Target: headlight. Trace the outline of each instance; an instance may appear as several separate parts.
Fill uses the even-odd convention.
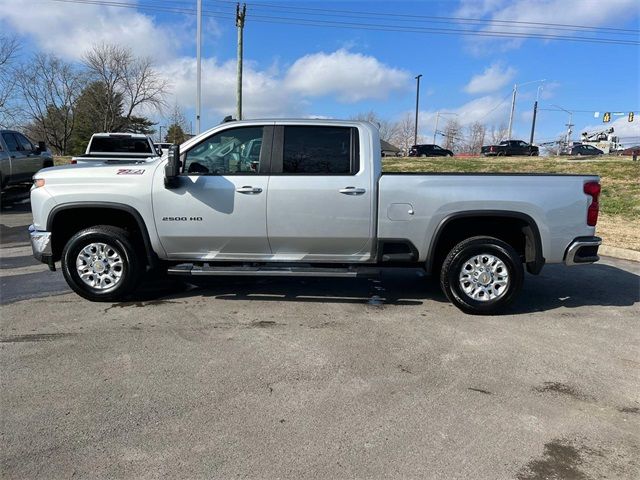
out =
[[[44,186],[45,184],[45,179],[39,178],[34,178],[33,180],[33,184],[34,188],[39,188]]]

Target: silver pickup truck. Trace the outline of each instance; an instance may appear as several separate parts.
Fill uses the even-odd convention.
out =
[[[168,156],[140,165],[82,165],[42,170],[35,178],[31,196],[33,215],[31,238],[34,255],[53,269],[59,260],[68,285],[82,297],[96,301],[119,301],[135,289],[145,269],[161,269],[173,275],[208,276],[212,275],[350,277],[375,273],[386,267],[415,267],[440,276],[440,284],[450,300],[464,312],[484,314],[497,312],[512,301],[522,285],[525,269],[537,275],[545,263],[585,264],[597,261],[600,239],[594,236],[598,212],[599,177],[588,175],[382,173],[378,130],[367,122],[315,120],[257,120],[225,123],[170,149]]]

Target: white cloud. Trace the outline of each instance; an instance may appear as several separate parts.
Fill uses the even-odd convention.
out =
[[[517,71],[511,67],[503,68],[500,64],[494,63],[494,64],[486,68],[482,74],[474,75],[468,84],[464,87],[464,91],[471,94],[488,93],[499,90],[512,81]]]
[[[341,49],[331,53],[313,53],[300,58],[283,72],[276,63],[263,70],[251,62],[245,62],[243,76],[243,113],[246,118],[299,115],[306,116],[312,98],[325,95],[335,96],[340,102],[351,103],[362,100],[386,98],[392,91],[406,89],[410,85],[408,73],[384,65],[374,57],[353,53]],[[203,60],[202,71],[202,106],[214,119],[235,113],[236,71],[236,60],[220,62],[213,58]],[[173,93],[178,104],[191,108],[195,105],[196,66],[193,58],[185,57],[164,64],[163,70],[173,87]]]
[[[150,56],[159,62],[172,57],[179,46],[179,41],[170,29],[158,26],[152,17],[132,9],[100,6],[96,5],[55,2],[39,2],[29,7],[24,0],[4,0],[0,9],[0,21],[7,23],[13,31],[34,41],[40,50],[58,55],[67,59],[76,60],[82,57],[83,53],[95,43],[112,43],[130,47],[136,55]]]
[[[600,0],[541,0],[537,1],[527,0],[462,0],[455,16],[466,18],[482,18],[488,20],[507,22],[489,25],[478,30],[486,32],[510,32],[522,34],[530,34],[534,33],[552,35],[585,36],[595,36],[594,32],[577,32],[554,29],[542,29],[540,25],[523,25],[515,22],[546,23],[569,23],[573,25],[604,26],[618,26],[619,22],[625,22],[640,15],[638,7],[638,0],[608,0],[604,2]],[[474,37],[472,48],[475,52],[480,53],[486,50],[485,46],[486,42],[499,43],[502,50],[520,46],[524,40],[518,39],[492,38],[483,39]],[[567,18],[570,13],[570,21],[563,21]]]
[[[244,64],[243,79],[243,115],[250,118],[296,114],[302,111],[306,102],[299,96],[293,96],[282,85],[283,81],[273,69],[261,71],[248,62]],[[202,61],[202,101],[203,109],[215,118],[231,114],[235,116],[236,104],[236,61],[232,60],[220,63],[214,57]],[[195,107],[196,93],[196,62],[194,58],[184,57],[168,63],[162,68],[172,85],[173,94],[178,104],[190,108]]]
[[[404,90],[409,87],[410,76],[408,72],[385,65],[374,57],[339,49],[331,53],[321,52],[307,55],[295,61],[288,71],[285,80],[285,87],[306,97],[314,97],[333,94],[342,102],[351,103],[366,99],[385,99],[393,92]]]

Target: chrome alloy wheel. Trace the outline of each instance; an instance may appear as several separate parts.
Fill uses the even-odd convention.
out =
[[[502,296],[508,289],[510,280],[507,268],[502,260],[495,256],[490,254],[475,255],[464,262],[461,269],[459,277],[459,283],[462,291],[469,297],[474,300],[484,302],[496,299]]]
[[[76,260],[76,267],[78,275],[83,282],[94,289],[103,290],[107,290],[113,288],[121,281],[124,269],[121,253],[113,247],[104,243],[91,243],[83,248],[79,253]]]

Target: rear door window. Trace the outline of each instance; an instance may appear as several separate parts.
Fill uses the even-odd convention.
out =
[[[292,175],[349,175],[357,173],[359,168],[358,137],[357,129],[349,127],[317,126],[284,126],[284,133],[282,173]]]

